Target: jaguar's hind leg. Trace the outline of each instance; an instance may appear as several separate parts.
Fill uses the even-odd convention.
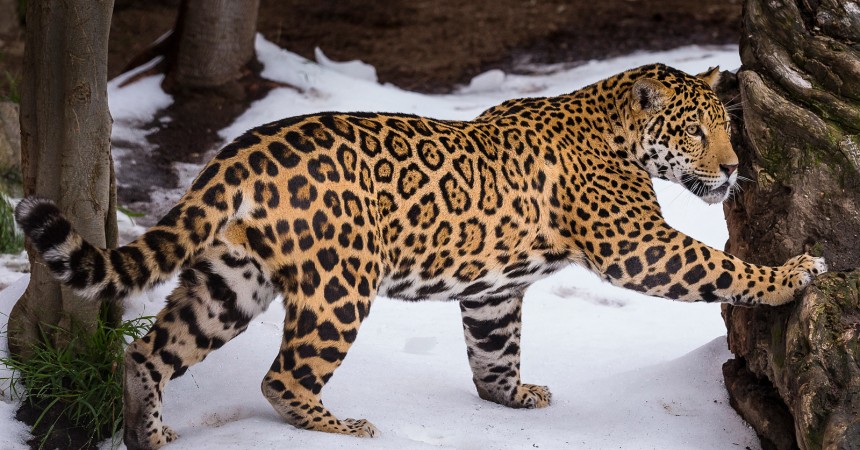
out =
[[[220,347],[247,328],[249,321],[267,308],[276,293],[255,262],[241,254],[231,253],[224,244],[216,243],[182,272],[177,288],[169,295],[167,306],[159,313],[156,321],[149,333],[129,346],[125,354],[124,393],[124,439],[128,449],[156,449],[176,438],[176,434],[162,423],[162,393],[168,380],[180,376],[192,365],[204,359],[208,353]]]
[[[479,395],[483,399],[516,408],[538,408],[548,406],[552,397],[548,387],[521,383],[520,378],[520,340],[522,292],[518,292],[508,297],[485,299],[474,301],[461,301],[460,304],[469,361],[473,374],[473,379]]]
[[[299,428],[364,437],[371,437],[378,433],[376,428],[366,420],[338,419],[321,403],[320,394],[323,387],[343,360],[356,337],[359,326],[369,310],[373,294],[370,286],[374,283],[363,276],[345,279],[334,273],[320,273],[306,264],[303,268],[289,276],[289,280],[301,280],[301,288],[297,291],[287,287],[284,295],[287,312],[281,348],[270,369],[261,384],[261,389],[276,411],[289,423]],[[295,284],[287,280],[286,285]]]

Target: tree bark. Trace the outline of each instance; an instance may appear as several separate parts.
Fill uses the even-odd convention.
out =
[[[110,149],[111,119],[107,102],[107,46],[113,0],[66,0],[58,1],[28,1],[24,71],[21,92],[22,169],[25,194],[54,199],[84,238],[101,247],[116,245],[117,233],[115,206],[115,184]],[[46,324],[66,327],[72,320],[91,327],[98,317],[100,303],[81,299],[57,284],[42,263],[30,253],[32,270],[29,288],[11,311],[8,330],[10,349],[13,353],[26,356],[30,347],[41,339],[40,334]]]
[[[224,86],[236,81],[241,77],[242,68],[253,60],[255,55],[254,46],[259,0],[183,0],[174,32],[178,40],[178,47],[171,75],[175,87],[182,89],[213,88]]]
[[[725,207],[730,236],[727,251],[758,264],[778,264],[796,254],[806,252],[825,256],[831,271],[850,271],[860,262],[860,45],[860,10],[849,0],[746,0],[744,7],[744,30],[741,42],[742,67],[737,76],[742,106],[742,131],[736,139],[742,174],[754,180],[736,200]],[[779,308],[749,308],[725,306],[723,312],[728,330],[729,347],[737,358],[723,366],[733,406],[754,426],[766,448],[860,448],[860,275],[856,272],[836,272],[820,277],[798,302]]]

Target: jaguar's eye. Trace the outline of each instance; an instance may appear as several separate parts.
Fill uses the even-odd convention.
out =
[[[686,133],[690,134],[691,135],[698,135],[700,131],[700,129],[699,125],[695,124],[689,124],[691,125],[687,125],[685,129]]]

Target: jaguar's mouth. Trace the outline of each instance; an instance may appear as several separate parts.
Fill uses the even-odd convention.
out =
[[[710,190],[710,194],[717,195],[722,195],[727,193],[731,188],[732,184],[730,181],[726,181],[726,182],[720,185],[715,188],[711,188]]]
[[[734,183],[729,180],[718,186],[714,187],[710,187],[700,179],[698,177],[688,176],[683,179],[682,184],[692,193],[707,203],[718,203],[724,201],[730,193]]]

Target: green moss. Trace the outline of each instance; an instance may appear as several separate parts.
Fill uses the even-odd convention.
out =
[[[0,253],[18,254],[24,249],[24,239],[23,235],[17,227],[14,221],[13,212],[13,207],[8,201],[5,195],[0,190]]]
[[[853,272],[843,272],[836,274],[828,274],[818,279],[815,286],[824,293],[829,298],[834,299],[835,304],[843,305],[843,307],[860,307],[860,302],[858,302],[858,294],[860,294],[860,272],[855,271]]]
[[[844,318],[846,314],[855,314],[860,308],[860,273],[855,272],[826,274],[816,282],[816,287],[820,290],[825,300],[816,306],[813,311],[814,315],[811,321],[819,340],[815,345],[823,349],[833,349],[834,354],[828,350],[823,357],[827,362],[821,361],[832,373],[851,373],[849,366],[854,359],[846,356],[850,354],[857,355],[860,347],[856,341],[849,342],[845,340],[846,325]]]
[[[10,101],[19,105],[21,100],[20,91],[21,78],[10,72],[4,71],[0,77],[0,101]]]
[[[813,256],[818,257],[822,257],[823,255],[823,244],[820,242],[815,242],[815,244],[809,249],[809,253]]]
[[[847,141],[860,147],[860,125],[844,117],[844,112],[834,110],[833,105],[813,98],[804,97],[785,99],[797,107],[808,111],[823,122],[821,128],[815,127],[802,121],[775,124],[765,118],[771,128],[764,135],[755,136],[761,156],[759,163],[773,181],[788,182],[797,171],[813,166],[826,166],[839,180],[841,188],[849,187],[849,181],[860,182],[860,167],[857,167],[857,157],[843,153]],[[855,110],[860,114],[860,104]]]
[[[810,449],[821,449],[824,439],[823,430],[819,429],[808,429],[804,438],[806,442],[806,447]]]
[[[762,166],[773,181],[786,181],[791,173],[792,160],[787,151],[784,147],[778,144],[775,140],[771,139],[770,143],[766,145],[762,154]]]
[[[818,167],[824,167],[838,183],[841,188],[848,188],[860,181],[860,177],[851,162],[839,149],[836,143],[830,146],[817,146],[810,143],[805,145],[798,152],[791,152],[787,147],[772,139],[762,153],[761,165],[771,179],[763,181],[760,176],[758,182],[776,182],[789,183],[795,173],[805,168]],[[839,134],[839,139],[845,138],[843,134]],[[835,136],[828,136],[828,140],[832,140]]]

